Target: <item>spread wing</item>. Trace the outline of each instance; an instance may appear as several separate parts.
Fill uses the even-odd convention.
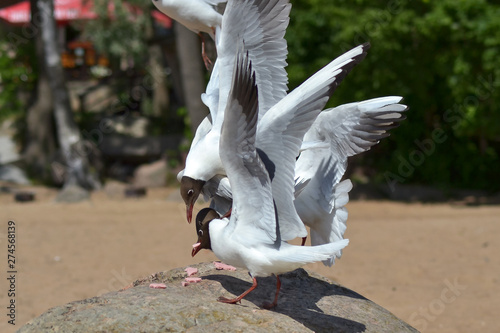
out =
[[[255,72],[257,86],[259,87],[259,113],[263,114],[285,96],[288,82],[286,70],[287,44],[284,36],[288,25],[291,6],[288,0],[257,0],[253,1],[236,0],[228,2],[223,18],[220,34],[217,44],[219,85],[218,116],[214,123],[214,129],[220,129],[223,119],[222,115],[226,107],[228,93],[231,87],[232,72],[234,67],[234,58],[241,40],[245,41],[244,50],[248,52],[248,56]]]
[[[298,155],[304,135],[310,127],[336,88],[351,69],[365,57],[369,44],[365,44],[357,47],[339,57],[312,76],[269,110],[260,121],[257,136],[257,146],[265,152],[276,167],[275,176],[272,183],[273,196],[276,203],[282,239],[286,241],[298,237],[305,237],[307,232],[294,207],[294,188],[295,160]]]
[[[220,144],[220,156],[232,189],[233,199],[233,208],[231,220],[233,231],[246,237],[257,239],[261,242],[272,244],[278,239],[277,229],[269,174],[257,151],[255,143],[258,115],[258,95],[255,77],[251,64],[246,53],[238,52],[234,70],[231,90],[229,94],[225,117],[222,128]]]
[[[365,101],[347,104],[331,109],[326,110],[320,114],[303,138],[308,141],[322,142],[329,148],[307,149],[303,151],[297,161],[296,168],[296,184],[300,184],[309,180],[314,177],[320,177],[321,181],[318,195],[321,205],[326,212],[330,212],[335,207],[333,190],[334,186],[339,183],[346,170],[348,157],[361,153],[368,150],[382,139],[389,136],[388,130],[397,127],[406,117],[402,114],[408,109],[407,105],[399,104],[403,97],[393,96],[377,98]],[[327,163],[321,167],[319,165]]]
[[[400,122],[406,118],[402,113],[408,109],[407,105],[399,104],[403,97],[395,96],[382,97],[355,103],[346,104],[323,112],[319,115],[317,120],[313,125],[317,132],[317,139],[320,140],[330,142],[332,151],[343,158],[355,155],[368,150],[382,139],[389,136],[389,130],[398,126]]]

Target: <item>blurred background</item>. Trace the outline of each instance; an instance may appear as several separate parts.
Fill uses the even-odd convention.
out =
[[[22,171],[26,181],[60,187],[68,180],[88,189],[98,188],[108,180],[133,181],[134,172],[142,165],[159,161],[170,176],[180,170],[194,131],[208,111],[199,99],[209,76],[201,61],[199,37],[180,26],[156,10],[150,1],[139,0],[121,1],[55,0],[55,26],[45,30],[37,7],[28,1],[2,0],[0,15],[0,151],[1,178]],[[288,68],[290,90],[295,87],[336,56],[367,40],[373,44],[368,56],[352,73],[333,96],[328,106],[388,95],[401,95],[410,109],[405,122],[372,150],[351,161],[349,174],[355,183],[383,185],[389,196],[399,185],[424,185],[439,189],[447,197],[459,189],[480,190],[482,194],[492,194],[500,189],[496,176],[500,150],[500,114],[497,110],[500,36],[499,5],[494,1],[368,1],[292,0],[291,22],[286,35],[289,45]],[[51,31],[52,44],[40,36],[42,30]],[[60,58],[57,66],[47,66],[47,57]],[[209,47],[209,55],[215,60],[215,51]],[[167,177],[162,183],[172,181],[172,177]],[[34,4],[52,1],[31,1]]]
[[[208,111],[200,99],[210,75],[202,63],[200,38],[155,9],[150,0],[1,0],[0,9],[0,218],[19,220],[26,279],[45,276],[46,288],[24,286],[24,322],[61,302],[94,296],[102,290],[116,290],[128,282],[157,270],[189,265],[192,227],[184,223],[185,208],[178,195],[176,174],[181,170],[195,130]],[[353,241],[334,270],[318,270],[379,303],[422,331],[439,332],[498,331],[491,308],[491,288],[499,289],[500,264],[494,253],[498,251],[498,206],[500,199],[500,111],[500,62],[500,2],[482,0],[355,0],[292,0],[291,20],[287,31],[289,90],[293,89],[328,62],[354,46],[369,41],[372,46],[365,60],[351,72],[328,103],[328,107],[388,95],[399,95],[410,108],[402,125],[369,151],[350,160],[347,175],[354,183],[347,234]],[[440,296],[457,278],[469,288],[456,303],[435,307]],[[160,268],[151,265],[165,259],[165,252],[180,250],[187,255],[169,259]],[[54,274],[82,283],[79,290],[57,281]],[[217,55],[209,37],[205,36],[209,57],[214,61]],[[355,199],[389,199],[405,202],[397,205]],[[472,311],[491,319],[463,319]],[[124,197],[147,197],[146,201],[122,201]],[[54,201],[81,203],[54,206]],[[31,206],[13,202],[35,201]],[[465,269],[471,265],[476,275]],[[78,268],[85,274],[74,276]],[[446,256],[436,259],[436,252]]]

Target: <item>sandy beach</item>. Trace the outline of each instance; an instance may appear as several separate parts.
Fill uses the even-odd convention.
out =
[[[194,226],[185,222],[185,208],[176,188],[150,189],[145,198],[129,199],[103,191],[93,193],[90,201],[74,204],[54,203],[55,190],[36,186],[36,202],[15,204],[12,193],[0,193],[0,243],[3,277],[0,286],[1,332],[12,332],[20,328],[23,324],[54,306],[120,289],[135,280],[155,272],[216,259],[209,251],[203,251],[194,258],[191,257],[191,246],[196,240]],[[346,235],[350,242],[342,257],[332,269],[317,264],[306,267],[330,278],[372,300],[423,332],[500,332],[500,320],[497,313],[500,303],[500,206],[467,206],[447,204],[398,203],[386,201],[353,201],[348,204],[349,217]],[[7,296],[10,286],[7,260],[8,220],[14,221],[16,245],[15,258],[15,297]],[[8,307],[11,299],[16,299],[15,326],[9,324]]]

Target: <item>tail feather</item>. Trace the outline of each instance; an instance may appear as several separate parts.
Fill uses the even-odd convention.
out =
[[[346,229],[346,222],[348,213],[346,207],[341,208],[336,210],[332,217],[332,223],[326,223],[315,225],[315,229],[311,228],[311,243],[314,247],[322,244],[335,243],[343,240],[343,236]],[[342,253],[341,249],[336,252],[334,256],[327,259],[323,261],[324,265],[331,267],[335,263],[335,259],[341,257]]]
[[[281,260],[289,262],[295,262],[301,265],[305,265],[305,264],[328,260],[335,257],[338,252],[348,245],[349,241],[348,239],[344,239],[339,241],[331,243],[315,246],[296,246],[290,245],[286,251],[280,251],[283,256]]]

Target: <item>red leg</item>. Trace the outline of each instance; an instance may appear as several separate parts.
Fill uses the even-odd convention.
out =
[[[302,238],[302,242],[301,246],[304,246],[306,242],[307,238],[307,236]]]
[[[229,299],[224,297],[219,297],[218,300],[219,302],[233,304],[242,301],[240,300],[257,287],[257,281],[255,277],[253,277],[253,285],[246,291],[239,296],[233,299]]]
[[[275,298],[272,304],[267,303],[267,302],[263,304],[263,308],[268,309],[268,310],[273,308],[277,306],[278,297],[281,285],[281,282],[278,275],[277,276],[277,288],[275,296]]]
[[[205,41],[203,36],[200,32],[199,35],[202,41],[202,56],[205,66],[208,71],[210,71],[212,67],[212,63],[205,51]]]

